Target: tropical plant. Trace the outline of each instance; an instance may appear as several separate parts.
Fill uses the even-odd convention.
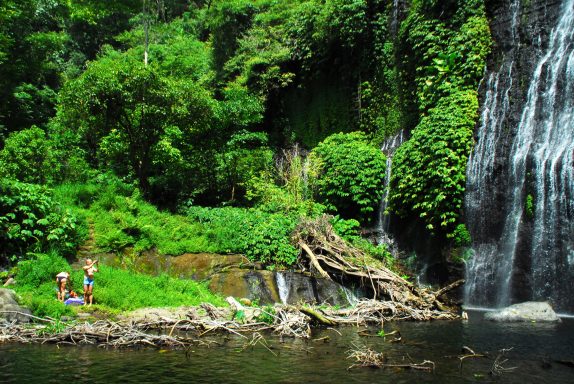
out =
[[[377,148],[368,143],[366,135],[360,131],[347,134],[335,134],[330,136],[313,149],[311,156],[317,164],[318,173],[315,181],[318,201],[324,204],[330,210],[337,213],[346,218],[356,218],[364,222],[369,222],[382,197],[386,162],[384,154]]]

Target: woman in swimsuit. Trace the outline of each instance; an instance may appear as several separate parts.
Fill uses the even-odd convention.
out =
[[[87,259],[86,264],[83,268],[84,272],[84,305],[92,305],[93,301],[93,290],[94,278],[93,274],[99,270],[95,266],[98,262],[98,260],[92,261],[91,259]]]
[[[70,273],[66,271],[63,271],[56,275],[56,281],[58,289],[57,293],[57,297],[59,301],[64,302],[65,298],[65,292],[67,283],[70,279]]]

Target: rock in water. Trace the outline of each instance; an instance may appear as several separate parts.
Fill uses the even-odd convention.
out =
[[[548,302],[525,302],[523,303],[515,304],[499,310],[485,314],[484,318],[487,320],[503,322],[560,322],[561,320],[556,314],[551,306]]]
[[[10,322],[15,320],[22,323],[30,321],[30,317],[26,316],[26,314],[31,314],[30,310],[26,308],[19,306],[16,300],[16,295],[14,291],[9,289],[0,288],[0,321],[5,320]]]

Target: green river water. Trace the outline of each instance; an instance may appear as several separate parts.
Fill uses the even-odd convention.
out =
[[[574,383],[574,369],[568,362],[574,362],[574,320],[568,319],[557,325],[534,324],[498,324],[482,321],[482,313],[473,313],[469,322],[454,321],[387,323],[384,328],[387,333],[396,330],[400,331],[401,342],[392,343],[393,336],[385,338],[360,336],[356,327],[347,327],[314,331],[312,340],[281,339],[272,335],[265,335],[270,350],[259,344],[245,348],[248,341],[237,336],[220,336],[201,339],[208,345],[198,346],[188,351],[147,349],[111,350],[88,346],[71,346],[0,344],[0,383],[295,383],[522,383]],[[347,357],[350,350],[367,348],[386,353],[389,363],[416,362],[432,360],[436,367],[434,373],[397,369],[347,368],[355,362]],[[515,369],[496,377],[490,374],[494,360],[501,348],[511,348],[502,367]],[[465,359],[461,371],[459,361],[463,345],[472,348],[475,352],[489,354],[484,358]],[[379,329],[368,329],[373,336]],[[324,337],[329,340],[312,341]]]

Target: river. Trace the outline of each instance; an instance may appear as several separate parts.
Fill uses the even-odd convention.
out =
[[[468,322],[451,321],[387,323],[384,327],[386,334],[398,329],[402,338],[400,343],[389,342],[396,336],[378,337],[359,336],[356,327],[318,330],[314,332],[313,339],[329,337],[328,341],[281,340],[273,335],[265,335],[270,350],[259,344],[245,348],[247,341],[235,335],[228,337],[202,338],[209,346],[198,346],[187,352],[144,348],[136,350],[106,350],[90,346],[77,347],[71,346],[0,344],[0,383],[50,383],[54,382],[111,383],[176,383],[180,382],[201,383],[382,383],[467,383],[472,382],[521,383],[574,383],[574,368],[556,361],[574,361],[574,319],[566,319],[560,324],[500,324],[482,321],[482,313],[472,312]],[[388,369],[359,368],[346,370],[354,362],[347,358],[349,350],[367,347],[385,353],[390,362],[402,363],[411,358],[415,363],[431,359],[437,365],[434,373]],[[496,377],[489,373],[499,350],[504,348],[513,348],[506,354],[504,368],[517,368]],[[466,359],[460,371],[458,358],[464,345],[479,353],[488,353],[490,357]],[[376,334],[378,329],[369,329],[370,334]]]

